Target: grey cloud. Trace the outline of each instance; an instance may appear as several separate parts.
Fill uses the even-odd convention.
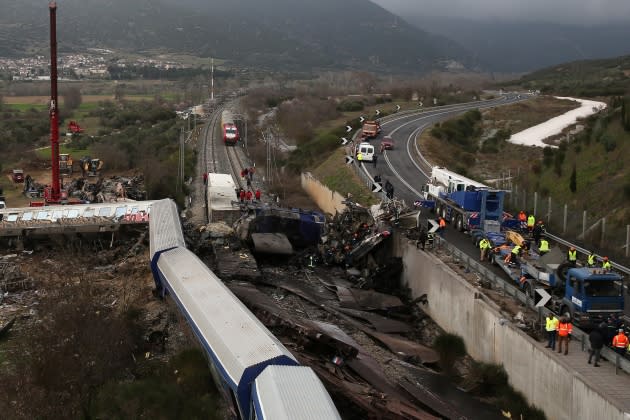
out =
[[[495,19],[521,21],[530,21],[585,24],[597,24],[611,22],[630,22],[630,0],[370,0],[375,3],[402,16],[409,14],[416,16],[462,18],[467,18],[476,20]]]

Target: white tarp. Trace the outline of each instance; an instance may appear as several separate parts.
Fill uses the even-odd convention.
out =
[[[531,127],[513,135],[508,140],[509,142],[528,146],[551,147],[557,147],[542,143],[545,138],[559,134],[566,128],[576,123],[578,119],[587,117],[607,107],[607,105],[602,102],[566,97],[555,97],[558,99],[570,100],[579,102],[581,106],[566,113],[551,119],[541,124]]]

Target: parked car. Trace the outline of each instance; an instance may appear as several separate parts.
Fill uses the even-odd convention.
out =
[[[12,179],[14,183],[23,183],[24,181],[24,174],[23,170],[19,169],[14,169],[12,172]]]
[[[393,138],[389,136],[386,136],[382,139],[381,144],[380,151],[382,152],[385,150],[392,150],[394,147],[394,142]]]

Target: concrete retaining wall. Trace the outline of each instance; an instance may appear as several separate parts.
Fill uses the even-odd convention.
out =
[[[342,203],[345,199],[342,195],[329,189],[329,188],[322,184],[309,173],[301,173],[301,186],[325,213],[329,213],[333,215],[337,212],[342,212],[346,207],[346,205]]]
[[[580,375],[568,369],[551,357],[549,352],[542,351],[531,338],[502,318],[496,304],[490,301],[472,285],[462,278],[434,255],[417,250],[414,244],[403,238],[399,238],[395,245],[395,254],[403,257],[403,281],[411,290],[414,297],[427,293],[429,304],[423,307],[431,318],[445,330],[463,337],[469,354],[478,361],[503,365],[514,388],[523,393],[530,403],[542,409],[550,419],[625,419],[624,412],[612,404],[583,381]]]

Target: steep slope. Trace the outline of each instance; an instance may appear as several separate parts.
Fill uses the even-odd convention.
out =
[[[300,2],[285,0],[236,0],[232,1],[170,0],[67,0],[59,2],[58,14],[60,50],[73,50],[95,46],[138,51],[158,49],[193,53],[202,56],[212,56],[235,60],[247,65],[259,65],[278,68],[356,68],[386,71],[421,71],[444,67],[456,61],[470,66],[474,64],[464,49],[453,42],[421,31],[367,0]],[[14,55],[35,50],[43,52],[47,49],[47,6],[36,0],[23,0],[18,3],[2,0],[0,22],[0,55]]]
[[[524,76],[518,81],[511,84],[526,89],[541,90],[542,92],[563,95],[572,95],[586,97],[617,95],[624,95],[630,92],[630,55],[608,59],[575,61],[554,66],[539,70]]]

